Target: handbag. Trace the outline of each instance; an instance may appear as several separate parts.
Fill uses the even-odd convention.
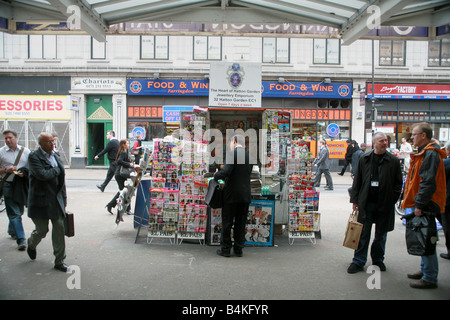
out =
[[[354,210],[351,214],[348,220],[347,227],[345,234],[345,237],[343,242],[343,246],[351,249],[355,250],[358,248],[359,242],[363,227],[363,224],[357,221],[358,217],[358,211]]]
[[[75,235],[74,224],[74,214],[70,212],[66,212],[65,218],[64,220],[65,236],[69,237],[73,237]]]
[[[12,173],[6,173],[6,174],[2,179],[0,182],[0,199],[3,195],[3,191],[2,191],[4,183],[11,174]],[[17,166],[18,162],[19,162],[24,149],[22,146],[17,157],[16,158],[13,166]]]
[[[121,166],[119,171],[119,175],[124,178],[130,178],[131,174],[134,170],[134,168],[132,167],[126,168],[128,167]]]
[[[213,179],[212,178],[209,182],[208,187],[207,194],[205,198],[205,203],[214,209],[222,208],[223,206],[223,189],[219,183]]]
[[[435,253],[436,243],[438,239],[437,234],[437,230],[435,217],[432,214],[423,212],[423,216],[417,216],[413,213],[403,216],[404,219],[406,219],[406,230],[405,234],[407,249],[408,254],[413,255],[420,256],[424,256],[431,255]]]
[[[138,149],[134,149],[134,147],[131,151],[131,154],[137,156],[135,155],[139,155],[140,154],[140,150]]]

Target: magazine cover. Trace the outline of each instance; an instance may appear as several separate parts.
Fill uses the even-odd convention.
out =
[[[250,203],[249,210],[245,231],[246,245],[258,245],[273,246],[274,202],[270,200],[254,200]]]

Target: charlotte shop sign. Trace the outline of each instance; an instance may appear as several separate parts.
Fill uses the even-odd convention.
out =
[[[257,63],[216,62],[210,64],[210,78],[209,101],[209,106],[228,107],[261,107],[261,64]]]

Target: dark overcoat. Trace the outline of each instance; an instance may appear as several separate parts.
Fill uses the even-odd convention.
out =
[[[65,172],[63,163],[59,156],[55,153],[55,158],[57,163],[57,167],[53,167],[47,157],[44,151],[40,148],[30,153],[28,161],[30,182],[29,186],[28,203],[28,215],[30,218],[51,219],[56,219],[65,215],[65,207],[67,203],[65,180]]]
[[[399,159],[389,152],[385,152],[378,167],[379,180],[378,209],[375,219],[375,223],[379,232],[386,232],[394,230],[395,214],[395,210],[394,206],[401,194],[403,181],[402,176],[400,163]],[[358,222],[364,223],[366,216],[366,206],[368,202],[368,198],[371,179],[371,163],[374,151],[365,154],[360,158],[352,185],[350,202],[358,205],[359,214],[358,217]]]

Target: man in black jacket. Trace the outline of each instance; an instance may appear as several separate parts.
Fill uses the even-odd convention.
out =
[[[387,151],[388,143],[387,137],[384,133],[378,132],[373,136],[374,150],[365,154],[360,158],[352,185],[350,201],[353,205],[353,210],[358,210],[358,222],[363,223],[363,228],[358,247],[354,254],[353,260],[347,271],[349,273],[354,273],[362,271],[367,260],[367,256],[371,233],[372,224],[376,224],[375,235],[371,248],[371,256],[373,265],[377,265],[381,271],[385,271],[386,267],[384,263],[385,246],[388,232],[394,230],[394,221],[395,217],[394,206],[400,195],[403,183],[399,159]]]
[[[352,143],[352,140],[349,139],[345,142],[347,142],[347,148],[345,156],[345,162],[343,167],[340,173],[337,174],[343,176],[345,172],[348,165],[351,164],[353,153],[355,150],[355,149]]]
[[[54,268],[64,272],[68,271],[68,267],[64,262],[65,256],[65,234],[64,219],[66,214],[65,210],[67,203],[67,198],[65,180],[65,171],[63,163],[58,155],[53,151],[54,141],[53,135],[49,133],[41,133],[38,139],[40,147],[29,154],[29,180],[28,215],[34,222],[35,228],[28,240],[28,244],[27,253],[32,260],[36,259],[36,247],[46,235],[49,230],[49,220],[52,224],[52,237],[53,251],[55,258]]]
[[[443,160],[445,170],[446,178],[446,195],[447,193],[446,200],[445,213],[440,214],[442,215],[437,215],[437,217],[443,227],[446,247],[447,249],[447,253],[441,253],[440,256],[445,259],[450,259],[450,140],[445,145],[445,150],[447,154],[447,158]]]
[[[119,142],[117,138],[115,138],[115,132],[112,130],[108,130],[106,136],[109,141],[105,148],[97,155],[93,158],[96,160],[102,156],[107,153],[107,157],[109,161],[109,168],[105,179],[103,183],[96,186],[103,192],[106,187],[114,175],[117,167],[115,160],[118,152],[119,146]]]
[[[214,178],[216,181],[220,179],[225,180],[224,195],[224,202],[222,210],[222,226],[220,243],[222,248],[216,252],[222,256],[229,257],[231,248],[233,247],[235,255],[241,257],[245,239],[245,224],[251,199],[251,192],[250,179],[252,168],[252,161],[248,153],[244,148],[244,136],[237,135],[232,138],[230,143],[231,149],[226,156],[225,164],[221,170],[215,173]],[[231,231],[232,227],[234,231],[234,248],[231,239]]]

